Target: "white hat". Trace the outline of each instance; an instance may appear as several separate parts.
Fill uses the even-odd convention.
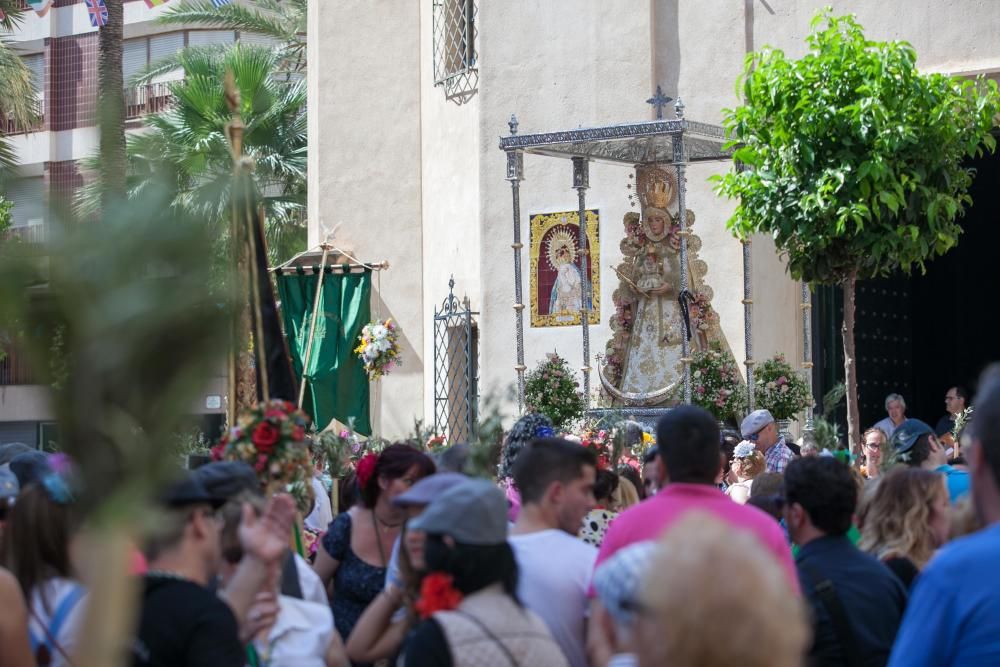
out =
[[[741,423],[741,433],[744,438],[748,438],[749,436],[758,432],[766,426],[775,421],[773,417],[769,411],[765,409],[760,409],[749,414]]]

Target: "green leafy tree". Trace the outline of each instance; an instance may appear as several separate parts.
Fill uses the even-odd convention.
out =
[[[735,159],[750,167],[717,178],[716,192],[740,200],[727,226],[741,240],[756,232],[771,235],[787,260],[791,277],[815,284],[839,284],[844,292],[843,335],[846,371],[848,434],[853,448],[859,443],[854,333],[856,281],[902,269],[906,273],[955,247],[962,230],[957,220],[972,202],[967,192],[974,176],[963,160],[996,148],[991,132],[999,105],[995,81],[974,81],[917,71],[915,50],[907,42],[876,42],[865,39],[861,26],[851,17],[835,17],[828,10],[815,18],[807,55],[796,61],[769,47],[748,56],[739,86],[745,104],[726,112],[724,124],[735,150]]]
[[[147,117],[148,130],[127,137],[128,197],[135,200],[149,187],[168,181],[172,189],[171,205],[189,216],[205,221],[216,233],[215,265],[227,262],[225,247],[231,213],[232,158],[224,128],[231,118],[222,86],[226,71],[231,71],[240,94],[242,118],[245,124],[243,154],[255,162],[254,179],[261,193],[266,216],[268,249],[272,260],[287,257],[305,246],[304,218],[306,183],[306,90],[304,80],[285,82],[272,76],[280,55],[265,47],[235,44],[222,51],[198,51],[183,53],[179,61],[186,77],[169,85],[176,102],[170,110]],[[93,187],[83,187],[78,203],[83,212],[94,212],[98,203]],[[87,166],[97,169],[99,165],[92,161]]]
[[[31,74],[7,37],[23,20],[23,10],[18,0],[0,0],[0,9],[3,13],[3,17],[0,21],[0,92],[0,118],[11,121],[20,128],[31,128],[38,116],[39,111]],[[11,146],[4,136],[4,128],[0,127],[0,178],[9,176],[17,164],[16,156]]]

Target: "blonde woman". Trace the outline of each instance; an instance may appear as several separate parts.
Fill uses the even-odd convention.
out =
[[[765,471],[765,458],[752,442],[744,440],[735,447],[731,467],[732,472],[737,481],[726,489],[726,494],[737,503],[744,504],[749,500],[753,479]]]
[[[897,467],[882,475],[875,487],[866,493],[858,516],[862,537],[858,547],[880,559],[909,587],[934,553],[949,537],[951,510],[945,478],[940,473],[912,467]]]

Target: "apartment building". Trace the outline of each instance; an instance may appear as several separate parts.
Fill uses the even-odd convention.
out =
[[[27,9],[23,21],[10,38],[32,73],[42,115],[33,128],[19,128],[8,122],[2,129],[18,154],[18,177],[0,190],[13,204],[13,228],[6,233],[30,244],[46,240],[48,204],[56,198],[71,197],[90,177],[81,166],[81,161],[98,151],[98,30],[91,26],[84,0],[54,0],[42,15]],[[187,45],[228,44],[241,37],[237,32],[207,29],[185,29],[157,24],[156,19],[170,4],[149,7],[144,0],[124,0],[123,66],[126,85],[126,131],[141,131],[144,116],[167,109],[171,103],[169,82],[183,75],[176,70],[142,86],[129,86],[129,81],[144,68]],[[0,362],[0,443],[16,441],[42,447],[57,438],[47,392],[18,349],[6,347],[7,356]],[[211,426],[224,411],[224,383],[220,378],[191,410]]]

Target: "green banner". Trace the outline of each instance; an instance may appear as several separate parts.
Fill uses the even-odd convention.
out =
[[[308,274],[300,267],[297,273],[276,275],[284,325],[294,369],[301,382],[307,382],[303,407],[321,430],[334,418],[346,424],[353,420],[355,430],[364,435],[371,435],[369,404],[369,381],[362,362],[354,352],[362,329],[370,320],[371,270],[361,273],[348,273],[348,267],[343,267],[344,273],[326,273],[323,277],[322,293],[319,300],[317,320],[307,370],[303,371],[317,285],[317,274]]]

